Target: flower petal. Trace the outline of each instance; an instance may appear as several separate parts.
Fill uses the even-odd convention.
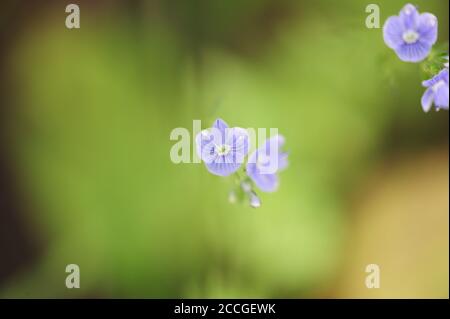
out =
[[[387,46],[393,49],[400,47],[404,43],[403,38],[404,27],[402,22],[400,18],[396,16],[392,16],[387,19],[383,27],[383,34],[384,40]]]
[[[430,46],[431,46],[436,43],[438,35],[438,21],[436,17],[432,14],[428,13],[422,13],[419,18],[419,22],[417,31],[418,31],[420,37],[419,38],[420,41],[425,43]]]
[[[212,141],[213,136],[209,133],[209,131],[205,129],[198,133],[195,139],[197,155],[200,157],[198,158],[202,158],[202,151],[205,146]]]
[[[438,76],[436,76],[432,78],[424,81],[422,82],[422,86],[426,87],[430,87],[437,83],[440,80],[436,77]]]
[[[226,145],[230,146],[231,151],[230,152],[233,156],[233,161],[237,163],[243,163],[244,159],[248,152],[250,144],[248,131],[242,128],[236,127],[227,130],[227,135],[225,143]]]
[[[281,135],[277,135],[268,139],[265,144],[264,149],[261,151],[259,156],[263,156],[266,158],[261,158],[265,161],[260,165],[260,170],[261,174],[272,174],[276,172],[280,169],[280,164],[285,165],[287,163],[280,163],[281,155],[282,154],[281,149],[285,142],[285,138]]]
[[[278,178],[277,174],[259,174],[256,170],[250,169],[248,173],[249,177],[253,180],[258,188],[265,192],[273,192],[277,190],[278,188]]]
[[[206,163],[206,168],[207,166],[208,171],[215,175],[222,176],[226,176],[230,175],[238,170],[240,166],[240,164],[230,163],[225,163],[225,160],[221,157],[216,157],[218,158],[214,161],[210,163]]]
[[[418,41],[418,42],[411,44],[404,44],[395,50],[397,54],[400,59],[405,62],[419,62],[425,59],[428,55],[430,51],[431,47],[431,46],[425,43]]]
[[[207,164],[211,163],[215,161],[216,161],[217,156],[216,147],[214,143],[212,142],[203,146],[201,156],[200,155],[201,160]]]
[[[220,140],[222,145],[225,142],[226,132],[226,131],[228,128],[229,127],[226,122],[219,118],[217,119],[216,119],[212,127],[214,129],[218,130],[218,131],[221,135],[221,136]]]
[[[421,99],[422,109],[423,107],[424,112],[428,112],[431,109],[434,98],[434,93],[432,89],[433,88],[428,88],[424,93]]]
[[[278,165],[278,169],[279,171],[283,170],[288,166],[288,162],[287,157],[288,159],[288,153],[284,152],[279,154]]]
[[[279,182],[278,181],[278,177],[276,173],[287,166],[287,153],[280,151],[285,142],[283,135],[276,135],[266,140],[263,146],[259,148],[249,156],[248,162],[246,168],[247,174],[262,191],[267,192],[273,192],[277,190]]]
[[[411,4],[406,4],[400,12],[400,18],[402,21],[403,25],[406,30],[414,30],[418,27],[419,21],[419,14],[416,7],[415,6]]]
[[[269,154],[272,142],[276,149],[280,149],[285,143],[285,137],[280,134],[278,134],[266,140],[266,144],[265,145],[266,149],[266,153]]]
[[[442,79],[448,86],[449,82],[449,70],[450,69],[446,68],[442,70],[441,70],[439,74],[440,79]]]
[[[449,86],[442,80],[443,81],[439,82],[434,86],[438,86],[434,88],[434,102],[437,109],[448,109],[449,107]]]

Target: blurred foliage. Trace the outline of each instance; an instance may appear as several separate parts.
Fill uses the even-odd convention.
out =
[[[448,51],[448,42],[443,45],[438,45],[437,48],[433,48],[429,56],[421,65],[422,69],[425,74],[425,79],[429,79],[436,75],[444,68],[444,64],[448,62],[448,58],[449,54]]]
[[[364,28],[366,1],[195,1],[140,2],[140,6],[132,10],[123,2],[82,8],[81,30],[67,30],[63,24],[63,9],[54,6],[34,16],[11,50],[9,63],[16,107],[12,110],[6,129],[10,134],[10,151],[32,208],[28,220],[33,227],[36,240],[44,242],[46,249],[39,260],[18,272],[0,291],[1,296],[75,297],[82,296],[120,297],[300,297],[328,291],[343,262],[348,224],[348,197],[367,173],[397,141],[410,141],[418,149],[448,130],[448,116],[444,114],[423,114],[420,104],[421,88],[420,70],[395,59],[394,54],[384,45],[380,30]],[[192,119],[201,119],[205,128],[218,116],[235,125],[245,127],[276,127],[286,137],[291,166],[281,176],[281,187],[277,193],[262,197],[262,207],[257,210],[228,203],[227,196],[233,181],[211,176],[201,164],[175,165],[169,160],[169,132],[176,127],[192,127]],[[439,18],[442,37],[448,37],[448,4],[441,1],[418,1],[426,11],[434,12]],[[81,290],[67,290],[64,285],[65,266],[74,262],[81,267]],[[383,20],[401,9],[404,1],[379,1]],[[383,69],[395,70],[387,82]],[[380,62],[387,51],[389,55],[381,69]]]

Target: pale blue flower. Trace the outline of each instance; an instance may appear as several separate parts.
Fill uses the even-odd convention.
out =
[[[424,111],[428,112],[434,104],[436,110],[444,109],[447,110],[449,109],[449,74],[448,63],[447,66],[431,79],[425,81],[421,84],[427,88],[422,97],[421,102]]]
[[[288,165],[287,158],[288,154],[282,151],[281,149],[284,144],[284,137],[280,135],[277,135],[265,141],[265,144],[250,155],[247,163],[246,170],[247,175],[251,178],[258,188],[265,192],[273,192],[277,190],[279,182],[277,173]]]
[[[400,11],[399,16],[392,16],[388,18],[384,25],[383,30],[384,40],[387,46],[394,50],[401,60],[407,62],[419,62],[425,59],[429,54],[432,47],[437,40],[438,30],[438,20],[433,14],[427,13],[420,14],[414,5],[408,4]]]
[[[223,176],[227,176],[237,171],[244,161],[249,149],[249,137],[247,132],[245,129],[237,127],[231,128],[221,119],[217,119],[214,123],[212,128],[201,131],[196,137],[196,147],[198,155],[204,162],[209,172],[216,175]]]

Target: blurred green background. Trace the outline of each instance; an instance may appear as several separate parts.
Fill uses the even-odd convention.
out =
[[[1,123],[0,160],[0,297],[105,297],[184,297],[384,298],[401,297],[449,298],[448,160],[448,112],[423,113],[420,104],[422,75],[418,66],[401,62],[383,42],[381,29],[367,29],[365,25],[367,1],[222,0],[76,1],[81,10],[81,29],[66,29],[65,1],[5,1],[0,12],[0,119]],[[259,210],[228,203],[227,196],[232,181],[212,175],[200,164],[173,164],[169,159],[171,129],[178,127],[192,128],[192,119],[201,119],[206,128],[219,116],[233,126],[279,128],[290,152],[290,167],[281,174],[281,187],[276,194],[261,194],[263,204]],[[448,1],[414,1],[422,11],[435,13],[439,21],[439,43],[448,43]],[[381,266],[381,289],[365,288],[365,266],[374,263]],[[65,288],[66,264],[77,263],[81,270],[81,289]],[[381,23],[401,9],[406,1],[376,1],[381,10]]]

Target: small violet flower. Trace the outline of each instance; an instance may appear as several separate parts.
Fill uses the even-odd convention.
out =
[[[227,176],[237,171],[243,162],[249,148],[249,137],[247,132],[245,129],[237,127],[231,128],[221,119],[217,119],[214,123],[212,128],[201,131],[196,137],[196,146],[198,155],[204,162],[209,172],[216,175],[223,176]]]
[[[277,173],[288,165],[287,158],[288,154],[281,151],[281,148],[284,144],[284,137],[280,135],[277,135],[268,139],[265,144],[250,155],[247,163],[246,170],[247,175],[251,178],[258,188],[265,192],[273,192],[277,190],[278,186],[278,178]]]
[[[211,174],[222,176],[228,176],[235,173],[236,181],[236,185],[229,194],[229,200],[231,203],[247,201],[251,207],[256,208],[261,207],[261,201],[254,189],[254,185],[266,192],[274,192],[278,186],[278,178],[277,173],[287,166],[287,153],[280,151],[284,143],[284,137],[280,135],[275,136],[266,140],[263,146],[254,151],[248,158],[245,171],[246,175],[242,175],[237,172],[246,158],[250,147],[249,134],[247,130],[237,127],[229,128],[227,124],[221,119],[217,119],[211,128],[204,130],[197,134],[195,139],[196,145],[196,150],[201,160],[205,162],[206,167]]]
[[[388,18],[384,25],[383,30],[384,40],[387,46],[394,50],[401,60],[407,62],[419,62],[425,59],[428,55],[432,47],[437,40],[438,28],[438,23],[437,19],[433,14],[427,13],[419,14],[415,6],[408,4],[400,11],[399,16],[392,16]]]
[[[436,110],[444,109],[449,110],[449,72],[448,63],[446,63],[444,68],[436,75],[432,78],[423,82],[422,85],[427,88],[421,99],[421,103],[424,111],[428,113],[434,103]]]

